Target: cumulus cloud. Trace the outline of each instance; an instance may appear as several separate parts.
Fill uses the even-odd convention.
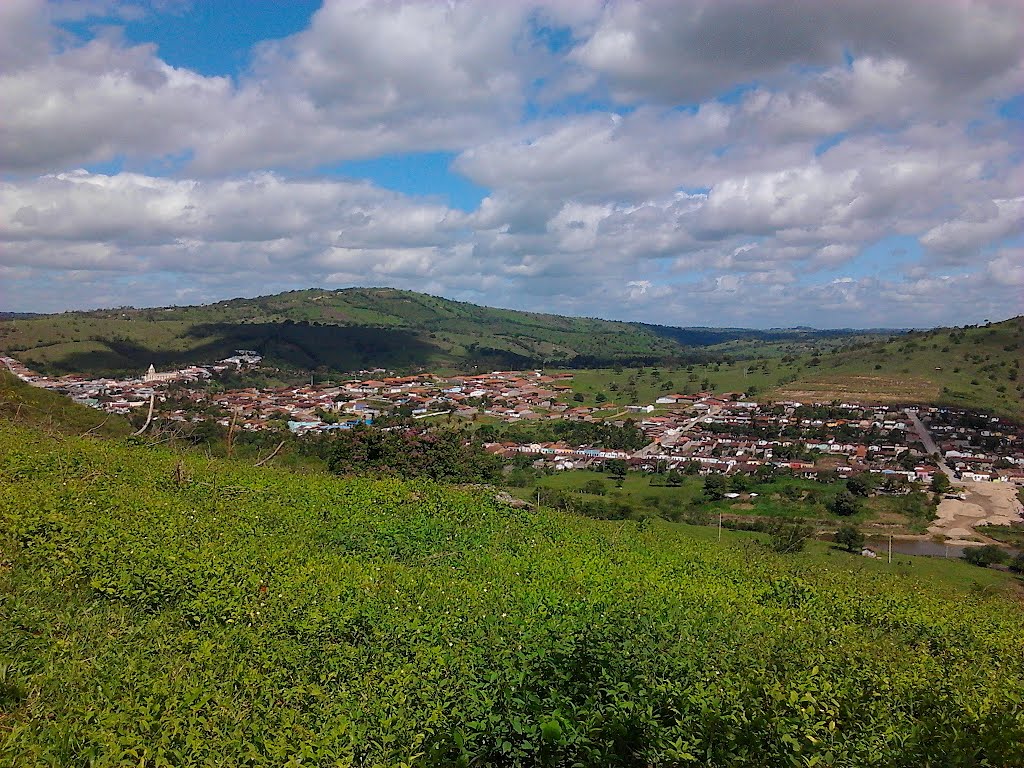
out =
[[[163,62],[155,45],[129,43],[110,22],[142,12],[132,4],[7,0],[0,9],[0,273],[4,302],[26,309],[136,302],[196,301],[317,284],[390,284],[499,305],[676,323],[920,325],[1019,312],[1022,163],[1011,100],[1021,98],[1024,21],[1019,3],[981,0],[840,3],[726,0],[501,3],[327,0],[298,34],[258,44],[240,71],[215,77]],[[462,212],[430,198],[389,191],[370,182],[309,173],[348,159],[430,151],[453,152],[452,170],[487,190],[477,209]],[[917,244],[884,269],[865,255],[893,235]],[[104,15],[102,31],[73,34],[62,22]],[[124,173],[97,173],[97,165],[124,162]]]
[[[901,59],[930,80],[954,91],[982,87],[990,82],[1019,72],[1024,30],[1019,3],[959,0],[937,3],[920,0],[896,3],[881,0],[840,3],[801,0],[767,3],[744,0],[703,0],[683,3],[657,0],[651,3],[609,3],[605,8],[600,22],[587,41],[572,53],[576,60],[608,81],[610,89],[623,101],[639,101],[652,98],[672,103],[702,101],[736,85],[778,76],[793,67],[828,66],[841,62],[850,50],[866,56]]]

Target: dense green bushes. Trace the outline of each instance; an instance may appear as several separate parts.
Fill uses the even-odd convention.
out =
[[[962,593],[955,600],[890,575],[853,571],[853,559],[811,569],[807,554],[776,557],[764,548],[698,538],[705,533],[662,523],[607,522],[496,506],[480,489],[457,491],[426,483],[295,475],[147,449],[73,439],[61,443],[0,425],[0,716],[0,765],[185,766],[214,765],[354,765],[833,766],[1024,765],[1024,666],[1020,608],[1003,598]]]
[[[384,430],[360,427],[335,434],[326,444],[328,451],[328,469],[339,474],[354,475],[370,473],[396,475],[402,477],[423,477],[438,481],[464,483],[494,481],[500,476],[501,463],[498,458],[485,452],[479,443],[466,441],[460,432],[445,430],[430,430],[404,429]]]

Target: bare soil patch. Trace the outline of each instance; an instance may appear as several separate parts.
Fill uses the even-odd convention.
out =
[[[1005,483],[958,481],[955,488],[966,495],[965,499],[942,499],[937,511],[937,518],[928,529],[930,533],[941,535],[958,543],[978,543],[972,539],[982,538],[985,543],[996,543],[984,536],[984,526],[988,524],[1007,525],[1024,521],[1024,508],[1017,497],[1017,486]]]
[[[933,400],[939,396],[940,388],[937,383],[922,378],[864,375],[845,376],[829,375],[802,380],[780,388],[775,393],[778,397],[800,401],[822,401],[836,399],[845,401],[879,403],[920,402]]]

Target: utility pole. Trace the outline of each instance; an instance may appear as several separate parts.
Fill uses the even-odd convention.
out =
[[[892,535],[890,532],[889,536],[888,547],[888,563],[891,564],[892,560]]]

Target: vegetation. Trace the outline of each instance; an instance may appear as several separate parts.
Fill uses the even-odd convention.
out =
[[[511,510],[475,490],[465,492],[424,482],[310,477],[147,447],[73,437],[61,440],[0,423],[0,764],[25,765],[609,765],[957,764],[1018,765],[1024,758],[1024,709],[1017,694],[1024,682],[1019,606],[1003,597],[965,592],[951,596],[892,573],[817,561],[813,553],[776,555],[736,533],[719,546],[701,530],[664,524],[604,523],[552,512]]]
[[[334,372],[381,366],[396,369],[431,368],[518,368],[565,364],[576,368],[617,363],[647,365],[669,361],[706,361],[718,356],[701,351],[712,344],[733,339],[772,342],[789,339],[803,343],[829,339],[835,347],[861,337],[846,332],[685,329],[488,308],[408,291],[372,288],[354,288],[335,291],[313,289],[251,299],[238,299],[205,306],[146,309],[125,308],[0,319],[0,350],[45,373],[137,374],[152,363],[160,367],[206,361],[230,355],[237,348],[253,349],[264,355],[268,365],[291,370]]]
[[[466,483],[495,481],[499,476],[501,467],[498,458],[487,453],[476,443],[465,443],[462,433],[448,430],[402,429],[388,431],[359,427],[333,436],[326,444],[330,449],[328,468],[333,472],[346,475],[387,474],[408,478],[423,477],[442,482]]]
[[[936,329],[881,338],[875,335],[818,338],[818,345],[832,343],[831,348],[816,351],[795,341],[765,341],[722,344],[702,348],[707,360],[670,361],[659,366],[623,367],[576,371],[571,385],[578,402],[595,405],[598,394],[607,393],[609,401],[624,404],[652,404],[662,395],[673,393],[690,394],[702,391],[744,393],[759,400],[798,400],[806,402],[835,402],[941,404],[982,411],[1024,420],[1024,383],[1019,374],[1024,344],[1024,316],[984,326]]]
[[[0,418],[15,420],[19,423],[65,434],[80,434],[87,433],[106,437],[125,436],[132,430],[127,420],[119,416],[110,415],[75,403],[63,395],[29,385],[5,370],[0,370]]]
[[[865,542],[865,536],[856,526],[845,524],[838,529],[835,535],[835,543],[853,554],[859,552],[863,549]]]
[[[825,402],[835,399],[881,402],[935,403],[990,412],[1024,421],[1024,384],[1020,372],[1024,342],[1024,316],[1001,322],[963,328],[940,328],[906,334],[881,341],[851,344],[838,351],[804,361],[793,379],[772,392],[775,397],[810,398]]]
[[[1000,564],[1006,561],[1008,557],[1006,552],[996,545],[989,545],[975,547],[966,547],[963,554],[963,559],[975,566],[985,567],[995,564]]]

